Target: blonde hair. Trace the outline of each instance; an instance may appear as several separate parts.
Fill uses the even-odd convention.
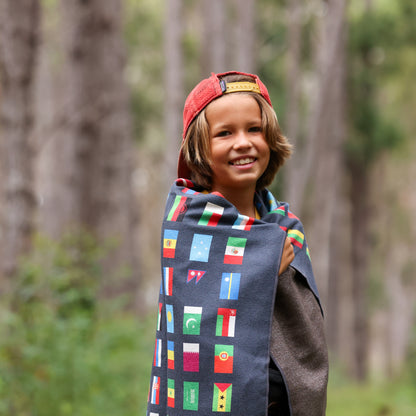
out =
[[[186,133],[181,149],[184,158],[191,172],[191,179],[205,189],[210,190],[212,185],[212,171],[210,165],[211,161],[210,142],[209,126],[206,116],[204,108],[197,117],[193,120]],[[263,189],[271,184],[277,172],[284,163],[290,157],[292,150],[292,146],[287,139],[282,133],[277,118],[276,113],[262,95],[252,92],[235,92],[232,94],[247,94],[253,97],[258,104],[261,112],[262,124],[262,130],[266,141],[270,149],[270,158],[268,166],[262,176],[258,179],[256,187],[257,190]],[[239,75],[230,75],[223,78],[226,82],[253,81],[250,77]]]

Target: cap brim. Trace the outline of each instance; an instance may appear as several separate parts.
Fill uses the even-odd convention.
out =
[[[183,155],[182,150],[180,150],[179,154],[177,170],[177,174],[178,178],[189,179],[191,179],[191,171],[188,166]]]

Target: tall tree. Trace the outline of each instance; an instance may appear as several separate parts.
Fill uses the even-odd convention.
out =
[[[183,4],[182,0],[171,0],[166,3],[164,43],[165,67],[164,75],[165,93],[165,132],[167,145],[165,149],[165,161],[167,169],[166,174],[168,184],[176,177],[176,163],[182,129],[182,116],[184,89],[184,70],[182,44],[183,29]]]
[[[33,124],[33,83],[39,40],[40,4],[38,0],[0,0],[0,55],[1,97],[0,117],[1,133],[0,151],[1,165],[2,199],[1,231],[2,237],[1,269],[0,274],[7,276],[13,275],[16,270],[19,257],[29,249],[33,228],[35,201],[33,189],[33,177],[32,173],[33,161],[30,138]]]
[[[346,6],[346,0],[334,0],[317,3],[316,7],[321,8],[315,12],[319,17],[316,23],[316,29],[314,51],[313,61],[316,84],[315,90],[310,92],[308,105],[309,111],[308,129],[301,147],[299,146],[293,158],[288,164],[290,171],[287,193],[292,205],[298,213],[302,210],[312,174],[319,161],[326,143],[322,138],[325,133],[326,120],[331,109],[329,104],[334,85],[337,80],[335,68],[337,63],[339,50],[342,50],[342,45],[344,41],[344,25]],[[299,12],[293,10],[292,15]],[[298,36],[294,30],[294,36]],[[295,17],[292,22],[296,22]]]
[[[375,164],[386,150],[397,146],[401,135],[394,122],[385,117],[378,103],[378,84],[381,74],[377,57],[375,53],[381,46],[386,47],[397,39],[390,16],[379,14],[372,1],[368,0],[361,14],[351,22],[350,59],[348,60],[350,77],[348,90],[350,95],[349,106],[352,132],[347,143],[346,161],[347,173],[350,179],[349,199],[354,215],[351,225],[351,263],[353,268],[352,283],[352,290],[354,304],[353,325],[355,335],[353,339],[354,365],[354,374],[357,379],[363,380],[367,377],[369,368],[369,309],[368,305],[369,295],[369,261],[372,250],[371,239],[373,220],[371,192],[373,187],[372,174]],[[388,284],[392,284],[393,279],[389,279]]]
[[[310,241],[311,249],[314,253],[314,268],[320,282],[320,287],[325,304],[330,297],[328,291],[330,279],[338,279],[338,275],[329,275],[330,260],[335,256],[333,241],[331,243],[331,233],[338,234],[335,228],[338,224],[333,221],[336,203],[340,196],[340,180],[343,174],[342,165],[342,151],[347,136],[346,111],[346,73],[345,68],[347,48],[346,37],[346,0],[330,1],[323,22],[321,43],[317,45],[318,51],[318,59],[319,83],[322,96],[318,101],[321,108],[319,113],[313,114],[313,120],[311,124],[313,131],[310,143],[313,143],[315,161],[311,173],[311,183],[312,191],[308,197],[308,203],[317,211],[310,225],[311,236]],[[333,82],[330,87],[326,87],[326,82]],[[341,262],[338,257],[334,262]],[[337,40],[333,41],[334,36]]]
[[[328,295],[329,269],[331,254],[331,228],[334,223],[333,218],[335,202],[337,198],[337,179],[341,176],[340,167],[342,145],[346,135],[345,106],[345,73],[344,68],[346,48],[345,18],[346,14],[346,0],[341,0],[319,3],[324,9],[316,9],[315,30],[315,42],[312,55],[315,79],[315,91],[308,97],[309,117],[307,124],[308,128],[306,132],[302,132],[299,127],[301,120],[301,108],[300,85],[302,81],[301,64],[302,3],[298,0],[289,2],[288,45],[287,85],[288,107],[287,118],[288,132],[296,147],[294,156],[288,163],[286,183],[288,198],[296,213],[305,210],[303,217],[309,228],[309,243],[319,287],[325,306]],[[306,207],[314,206],[313,212]]]
[[[120,0],[90,0],[86,1],[66,0],[60,2],[62,21],[63,47],[65,56],[65,84],[63,88],[64,104],[59,119],[60,131],[54,139],[54,161],[50,173],[58,185],[51,190],[52,195],[46,195],[41,215],[43,228],[56,237],[74,227],[87,229],[101,241],[116,240],[116,246],[109,255],[106,265],[112,272],[123,266],[131,267],[136,275],[138,270],[135,266],[135,251],[132,233],[133,221],[133,205],[131,187],[132,155],[131,126],[128,91],[123,76],[126,58],[122,32],[122,4]],[[52,211],[56,214],[48,215]]]
[[[346,88],[346,62],[347,46],[346,1],[340,0],[316,2],[308,8],[303,0],[287,0],[287,42],[288,48],[286,58],[286,127],[285,132],[295,146],[295,154],[286,167],[285,186],[289,201],[295,212],[303,212],[302,217],[308,230],[308,240],[316,276],[325,312],[328,342],[333,352],[337,355],[340,333],[344,334],[344,327],[339,321],[341,291],[349,288],[341,286],[339,279],[340,271],[347,269],[345,257],[346,247],[344,242],[339,239],[340,231],[348,229],[339,213],[345,211],[343,205],[348,202],[342,192],[342,187],[344,172],[342,160],[343,146],[347,137]],[[309,70],[308,79],[313,75],[314,85],[305,83],[305,72]],[[306,47],[306,42],[310,42],[310,48]]]
[[[400,375],[403,370],[409,350],[409,346],[413,345],[412,338],[416,318],[414,308],[416,300],[416,280],[415,273],[416,263],[413,256],[414,250],[416,226],[412,220],[413,214],[416,210],[416,200],[413,188],[412,179],[416,171],[413,165],[409,167],[402,157],[398,166],[394,163],[387,164],[388,159],[384,157],[378,162],[373,177],[379,178],[379,185],[376,191],[379,201],[389,195],[389,204],[378,212],[378,235],[380,252],[376,253],[382,261],[378,263],[377,274],[378,279],[383,282],[383,295],[377,302],[380,306],[374,315],[373,321],[381,331],[372,331],[370,346],[378,349],[379,362],[377,362],[377,368],[390,378],[394,378]],[[405,201],[400,197],[399,193],[414,196]],[[411,147],[407,149],[410,157],[414,160]],[[378,337],[374,337],[374,332],[378,333]],[[402,183],[399,190],[397,183]],[[410,171],[410,176],[405,173]]]
[[[226,71],[229,39],[226,29],[227,13],[227,1],[221,0],[202,0],[202,19],[203,23],[202,32],[202,45],[201,62],[202,76],[204,77],[210,74],[210,72],[222,72]]]
[[[234,0],[234,12],[235,16],[234,21],[234,47],[232,48],[234,51],[234,55],[232,65],[233,69],[251,73],[256,72],[256,20],[255,22],[256,15],[255,0]],[[226,51],[232,51],[229,46]]]
[[[302,0],[289,0],[287,7],[287,43],[288,47],[286,59],[287,60],[286,69],[286,94],[287,100],[286,123],[286,133],[296,149],[300,143],[300,121],[301,105],[300,101],[301,95],[301,75],[302,57],[301,53],[302,43],[302,12],[304,5]],[[296,174],[296,166],[289,163],[288,178]],[[290,179],[286,179],[286,188],[290,187]]]
[[[374,149],[368,148],[369,152],[364,152],[357,158],[356,150],[362,152],[358,148],[347,155],[347,167],[351,182],[349,196],[351,205],[354,209],[355,220],[351,228],[351,241],[353,242],[351,252],[351,262],[353,267],[352,282],[352,295],[354,304],[353,323],[353,330],[354,334],[353,341],[353,373],[357,379],[363,381],[367,377],[368,367],[369,325],[367,298],[368,281],[367,276],[367,271],[369,251],[370,213],[370,200],[369,196],[370,186],[370,174],[369,163],[375,154]],[[365,91],[362,103],[361,111],[367,115],[357,115],[366,119],[373,110],[373,86],[366,68],[371,47],[365,39],[357,52],[358,61],[364,63],[363,82],[356,91],[359,97]],[[366,0],[365,5],[365,16],[370,17],[372,0]],[[371,143],[372,125],[369,129],[365,128],[362,132]],[[371,124],[370,120],[363,120],[363,125]],[[359,98],[352,95],[353,100]],[[357,126],[359,131],[362,126]]]

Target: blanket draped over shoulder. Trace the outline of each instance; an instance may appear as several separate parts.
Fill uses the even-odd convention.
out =
[[[159,298],[159,308],[154,355],[148,402],[148,416],[210,415],[215,414],[262,416],[267,415],[268,395],[268,370],[270,355],[270,337],[280,261],[286,235],[291,239],[296,253],[291,266],[302,275],[317,300],[318,296],[302,224],[288,209],[288,204],[277,202],[268,190],[264,190],[256,194],[255,201],[261,220],[241,215],[236,208],[218,193],[203,194],[191,181],[180,179],[174,183],[168,196],[161,235],[162,279]]]

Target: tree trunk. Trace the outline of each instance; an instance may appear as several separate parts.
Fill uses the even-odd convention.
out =
[[[339,19],[339,37],[338,48],[333,58],[333,62],[331,76],[333,80],[333,86],[327,97],[325,115],[320,119],[319,139],[315,140],[316,153],[317,161],[311,176],[312,192],[310,196],[309,204],[314,207],[314,211],[320,214],[316,215],[310,225],[311,235],[310,243],[314,261],[314,269],[318,279],[321,293],[325,305],[329,297],[329,279],[339,279],[339,274],[329,274],[330,260],[337,252],[331,241],[331,235],[338,234],[338,224],[333,219],[335,214],[336,200],[340,198],[341,190],[339,185],[341,176],[344,172],[342,161],[342,151],[347,135],[346,112],[346,74],[345,70],[346,56],[345,9],[333,9],[329,6],[326,38],[330,39],[333,21]],[[341,259],[339,258],[334,261],[340,263]]]
[[[394,247],[390,247],[386,260],[386,293],[388,293],[389,301],[387,308],[388,313],[385,321],[387,327],[385,343],[387,351],[387,362],[386,374],[389,379],[393,379],[400,375],[406,361],[408,351],[408,347],[412,342],[412,328],[414,328],[414,307],[416,298],[415,294],[415,286],[403,282],[403,265],[406,265],[406,260],[412,257],[413,253],[411,253],[407,246],[398,244]]]
[[[288,199],[295,212],[300,212],[308,230],[309,244],[318,286],[324,306],[326,309],[329,287],[330,269],[331,250],[332,227],[336,224],[333,220],[335,203],[339,192],[338,181],[342,173],[340,173],[342,145],[346,138],[345,91],[345,72],[344,68],[346,48],[345,23],[345,0],[338,0],[330,3],[322,21],[318,22],[319,36],[315,49],[315,55],[317,86],[315,98],[310,103],[312,109],[309,124],[309,129],[304,146],[300,145],[298,126],[299,122],[299,104],[300,53],[301,17],[301,2],[291,2],[289,10],[289,34],[290,56],[288,68],[288,125],[290,133],[295,135],[295,155],[288,163],[287,189]],[[302,213],[308,207],[314,207]],[[334,280],[338,277],[331,275]]]
[[[324,138],[326,123],[330,109],[331,97],[336,80],[336,73],[335,69],[339,52],[343,48],[344,36],[344,25],[346,6],[346,0],[336,0],[329,2],[328,9],[322,21],[318,22],[318,42],[315,47],[315,55],[316,89],[309,104],[310,109],[310,119],[308,123],[308,133],[305,138],[305,142],[301,149],[296,149],[296,153],[287,164],[292,173],[288,180],[287,198],[296,212],[302,215],[302,210],[306,209],[305,202],[306,192],[310,185],[309,180],[315,168],[322,160],[322,146],[326,143]]]
[[[108,256],[105,273],[111,275],[123,267],[130,268],[130,274],[137,275],[138,269],[135,265],[135,251],[132,233],[133,225],[133,206],[131,186],[132,157],[131,126],[128,91],[123,79],[123,72],[126,58],[122,32],[122,15],[121,0],[92,0],[86,1],[62,0],[60,4],[62,13],[62,26],[64,49],[66,57],[65,92],[66,101],[60,120],[62,131],[56,146],[56,159],[53,173],[61,185],[54,190],[58,193],[45,200],[45,213],[54,208],[56,214],[51,218],[43,219],[47,227],[59,235],[71,229],[80,227],[89,230],[102,242],[112,240],[116,246]]]
[[[234,0],[234,11],[235,15],[234,32],[234,44],[232,49],[230,44],[226,53],[231,54],[234,48],[234,55],[231,67],[236,70],[251,73],[256,72],[256,30],[255,19],[256,15],[255,11],[255,0]]]
[[[286,83],[287,111],[286,116],[286,133],[296,150],[299,146],[300,140],[299,136],[300,128],[300,106],[301,62],[302,26],[302,0],[289,0],[288,5],[288,25],[287,29],[288,35],[288,44],[286,74],[287,72]],[[287,175],[289,177],[286,181],[286,190],[290,186],[290,177],[296,174],[296,165],[292,164],[288,164]]]
[[[227,26],[227,9],[225,0],[202,0],[202,18],[203,22],[202,35],[201,61],[202,77],[209,76],[211,72],[217,73],[227,71],[226,67],[227,63],[226,59],[228,51],[227,47],[229,43],[226,30]]]
[[[182,46],[183,9],[182,0],[172,0],[167,2],[165,22],[165,33],[164,44],[166,65],[165,66],[165,119],[166,149],[165,153],[166,173],[166,183],[168,187],[176,177],[177,157],[181,143],[182,129],[182,115],[184,96],[184,90],[183,79],[184,70]]]
[[[368,202],[369,186],[369,173],[367,169],[364,169],[351,163],[349,173],[351,179],[350,190],[350,198],[354,219],[351,224],[351,250],[353,270],[352,281],[352,293],[354,309],[353,314],[353,350],[354,366],[353,370],[355,378],[360,381],[364,381],[368,372],[368,332],[369,328],[368,324],[367,293],[367,269],[369,250],[369,223],[370,219]]]
[[[211,72],[219,73],[230,70],[234,70],[252,73],[255,72],[255,61],[256,53],[255,0],[202,0],[202,6],[201,10],[203,23],[202,34],[201,62],[202,76],[205,77]]]
[[[352,329],[352,312],[354,305],[352,301],[352,287],[351,278],[352,274],[351,265],[351,241],[349,234],[351,227],[351,212],[349,195],[343,190],[348,188],[349,183],[345,173],[345,169],[342,162],[340,168],[342,169],[338,183],[338,190],[334,203],[331,228],[330,242],[329,274],[325,308],[326,309],[325,322],[328,346],[331,352],[333,359],[346,368],[351,368],[353,364],[352,349],[352,342],[353,336]]]
[[[414,308],[416,297],[416,287],[414,249],[416,226],[411,217],[416,210],[416,196],[413,190],[413,179],[416,173],[416,168],[406,166],[402,158],[393,163],[385,157],[377,164],[372,176],[372,187],[374,200],[388,200],[389,204],[377,204],[376,215],[377,226],[374,230],[375,240],[379,242],[380,249],[376,252],[377,258],[384,259],[379,263],[378,272],[378,279],[383,282],[383,291],[382,302],[377,309],[375,316],[371,316],[371,331],[369,362],[370,368],[390,379],[396,378],[405,370],[406,362],[409,356],[409,348],[412,344],[412,336],[416,318]],[[406,195],[405,199],[400,195]]]
[[[342,197],[340,183],[343,175],[342,148],[346,138],[346,92],[345,77],[346,47],[345,0],[328,1],[326,12],[316,22],[317,40],[314,51],[316,84],[313,99],[309,98],[310,116],[307,134],[300,131],[301,115],[301,87],[302,83],[301,60],[301,46],[303,2],[299,0],[291,0],[288,4],[288,53],[286,86],[287,96],[287,104],[286,133],[295,147],[295,154],[286,166],[285,192],[293,210],[301,214],[308,232],[308,240],[318,287],[325,312],[328,343],[332,348],[337,349],[340,334],[337,318],[340,313],[340,294],[343,289],[339,284],[340,269],[344,268],[342,246],[344,242],[339,239],[341,222],[337,211],[340,207],[338,203]]]
[[[33,224],[35,204],[33,189],[33,160],[30,139],[32,133],[33,117],[33,81],[36,65],[40,15],[40,5],[38,0],[1,0],[0,5],[0,40],[1,104],[0,110],[1,140],[0,146],[2,195],[2,213],[1,217],[2,251],[0,259],[2,263],[0,273],[9,278],[15,273],[20,256],[27,252],[30,247]]]

